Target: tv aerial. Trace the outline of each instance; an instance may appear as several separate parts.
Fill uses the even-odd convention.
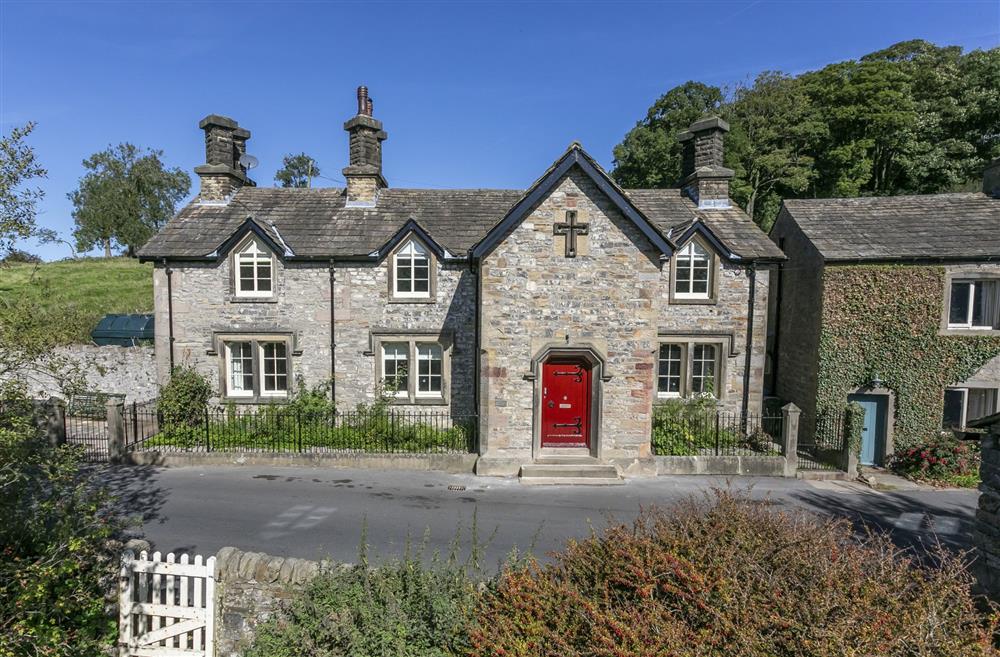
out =
[[[249,170],[254,168],[258,166],[259,162],[258,158],[249,154],[245,153],[240,156],[238,161],[239,165],[245,170]]]

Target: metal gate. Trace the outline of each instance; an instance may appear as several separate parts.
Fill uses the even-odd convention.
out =
[[[136,558],[130,550],[123,554],[120,574],[119,617],[119,657],[214,657],[215,601],[215,556],[203,561],[199,554],[192,559],[185,553],[178,558],[170,552],[163,561],[160,552],[155,552],[150,558],[145,550]]]
[[[64,422],[64,435],[67,444],[82,446],[86,460],[105,462],[109,459],[108,402],[114,402],[120,405],[124,403],[125,395],[116,393],[91,392],[75,394],[71,397],[65,409]]]
[[[800,432],[797,451],[799,470],[819,470],[836,471],[841,470],[842,457],[845,447],[845,440],[847,435],[844,412],[828,412],[816,418],[812,432]]]

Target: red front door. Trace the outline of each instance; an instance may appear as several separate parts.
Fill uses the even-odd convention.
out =
[[[541,447],[590,447],[591,373],[589,365],[585,361],[569,360],[552,360],[543,365],[542,387]]]

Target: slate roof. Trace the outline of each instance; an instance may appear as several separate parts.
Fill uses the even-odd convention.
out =
[[[385,245],[407,221],[413,220],[454,257],[465,257],[470,249],[490,231],[524,195],[523,190],[496,190],[478,189],[456,190],[383,188],[375,207],[345,207],[343,188],[298,189],[242,187],[226,205],[190,203],[138,252],[142,260],[216,258],[223,243],[251,217],[277,242],[286,244],[294,258],[367,257]],[[701,211],[677,189],[654,190],[624,190],[631,202],[665,235],[676,237],[696,220],[700,218],[720,241],[740,259],[783,259],[782,253],[740,209]]]
[[[784,208],[827,261],[898,261],[935,259],[948,260],[974,260],[1000,257],[1000,201],[981,193],[946,194],[836,199],[791,199],[784,201]]]

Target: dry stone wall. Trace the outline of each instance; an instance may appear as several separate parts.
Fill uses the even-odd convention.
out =
[[[981,440],[982,458],[980,469],[980,494],[973,532],[973,542],[978,554],[974,566],[978,580],[983,589],[996,600],[1000,600],[1000,443],[1000,421]]]
[[[324,570],[334,567],[332,562],[320,562],[294,558],[287,558],[252,552],[244,552],[232,547],[225,547],[216,555],[216,657],[238,657],[253,641],[257,627],[272,617],[287,602],[299,592],[307,582]]]
[[[154,351],[151,346],[121,347],[76,344],[57,348],[53,353],[52,362],[58,362],[60,371],[77,372],[81,375],[84,391],[125,395],[127,403],[140,402],[155,398],[158,394],[157,369]],[[6,377],[23,381],[28,387],[29,394],[35,399],[47,399],[51,397],[66,398],[67,394],[60,379],[37,371],[25,371]]]

